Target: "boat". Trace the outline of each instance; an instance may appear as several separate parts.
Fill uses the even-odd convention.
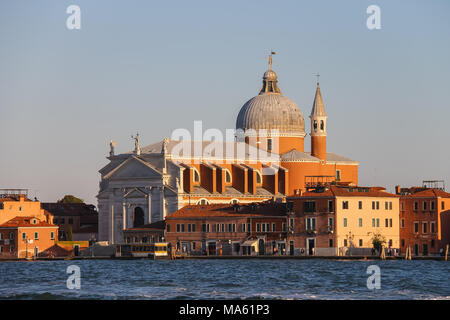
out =
[[[143,258],[160,259],[169,258],[168,249],[168,242],[156,242],[158,243],[144,244],[126,244],[118,245],[116,252],[116,257],[126,257]]]

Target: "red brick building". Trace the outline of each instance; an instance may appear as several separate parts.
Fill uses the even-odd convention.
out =
[[[16,217],[0,225],[0,258],[26,258],[37,257],[42,252],[54,246],[58,236],[58,227],[40,219],[35,217]]]
[[[289,209],[287,203],[265,202],[242,205],[237,204],[189,205],[171,214],[166,217],[166,241],[171,243],[172,247],[178,254],[205,255],[258,255],[293,254],[293,243],[291,248],[287,242],[290,219]]]
[[[402,253],[405,253],[407,247],[411,246],[411,253],[415,255],[434,255],[439,254],[441,249],[445,250],[445,246],[450,243],[450,194],[442,190],[435,188],[418,187],[404,188],[397,186],[396,193],[400,195],[400,248]]]

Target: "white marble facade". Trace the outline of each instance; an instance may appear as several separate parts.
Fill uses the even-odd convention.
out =
[[[176,179],[182,179],[182,171],[180,167],[172,162],[166,160],[166,154],[162,153],[143,154],[129,153],[118,155],[111,153],[109,157],[110,163],[99,171],[101,175],[100,189],[98,194],[99,228],[99,240],[114,243],[123,243],[123,229],[134,227],[138,215],[143,217],[139,224],[148,224],[162,220],[168,214],[179,209],[180,180]]]

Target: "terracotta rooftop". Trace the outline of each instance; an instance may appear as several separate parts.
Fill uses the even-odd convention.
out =
[[[358,197],[390,197],[394,198],[399,196],[385,191],[385,188],[381,187],[370,187],[350,186],[346,187],[332,186],[328,187],[330,188],[315,191],[311,191],[303,193],[301,197],[333,197],[337,196],[344,197],[349,197],[353,196]]]
[[[140,226],[139,227],[129,228],[125,229],[128,231],[141,231],[139,230],[146,231],[163,231],[165,228],[165,222],[163,221],[158,221],[153,223]]]
[[[227,204],[194,205],[188,205],[165,217],[167,220],[181,218],[190,218],[213,217],[248,217],[271,216],[285,216],[287,211],[286,203],[278,203],[270,201],[268,201],[244,205],[237,204],[233,205]]]
[[[55,227],[57,228],[58,226],[51,224],[47,223],[46,221],[42,221],[37,218],[33,217],[16,217],[0,225],[0,228],[4,228],[25,227]],[[36,223],[32,223],[35,219]]]
[[[401,196],[412,197],[435,197],[450,198],[450,193],[448,193],[442,190],[433,188],[413,187],[411,188],[402,188],[401,191]],[[409,192],[404,192],[407,190]]]

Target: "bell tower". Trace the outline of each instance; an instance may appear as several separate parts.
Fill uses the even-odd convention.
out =
[[[324,106],[323,100],[321,95],[320,86],[318,80],[316,90],[315,97],[312,109],[310,116],[311,122],[311,155],[320,159],[326,161],[326,151],[327,121],[327,117]]]

